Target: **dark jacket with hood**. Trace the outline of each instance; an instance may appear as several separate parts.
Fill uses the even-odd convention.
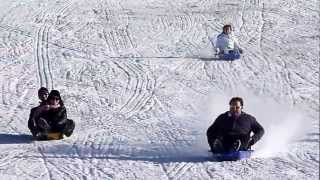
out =
[[[215,121],[209,128],[207,131],[208,140],[218,138],[235,139],[239,139],[243,140],[243,139],[248,142],[250,138],[252,139],[250,143],[251,143],[251,145],[255,144],[263,135],[264,134],[264,130],[262,126],[258,123],[254,117],[244,112],[241,112],[241,113],[238,117],[234,116],[228,111],[218,116],[218,117]],[[250,136],[251,132],[255,133],[254,134],[251,138]]]

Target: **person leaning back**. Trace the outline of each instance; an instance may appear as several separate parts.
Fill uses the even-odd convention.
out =
[[[243,99],[239,97],[233,97],[229,102],[230,107],[229,111],[219,115],[212,125],[208,128],[207,133],[207,137],[210,148],[213,153],[221,153],[233,151],[243,150],[247,150],[258,141],[260,140],[264,133],[264,129],[256,120],[253,116],[242,111],[243,107]],[[254,134],[251,136],[252,132]]]

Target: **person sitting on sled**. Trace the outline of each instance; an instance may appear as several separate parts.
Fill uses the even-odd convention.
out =
[[[37,129],[38,133],[34,136],[38,140],[45,140],[50,139],[49,135],[51,134],[49,133],[59,133],[60,135],[59,139],[63,138],[63,134],[69,137],[73,132],[75,125],[74,121],[70,119],[67,119],[67,114],[66,109],[60,95],[59,91],[55,90],[52,90],[49,95],[46,102],[48,103],[41,108],[43,109],[36,114],[35,114],[34,118],[37,125]]]
[[[38,126],[35,118],[37,114],[39,114],[45,109],[45,105],[47,105],[47,98],[49,94],[48,88],[42,87],[38,90],[38,97],[40,101],[38,106],[31,109],[28,122],[28,127],[34,137],[35,137],[38,132]]]
[[[232,32],[232,28],[231,25],[227,24],[229,25],[224,25],[223,30],[223,32],[217,36],[216,45],[216,51],[220,59],[229,60],[231,60],[240,59],[240,55],[241,53],[242,55],[243,51],[240,47],[237,39]]]
[[[212,153],[222,153],[243,150],[248,150],[253,145],[263,136],[264,132],[264,128],[258,123],[254,117],[242,111],[243,106],[243,102],[242,98],[238,97],[234,97],[229,101],[230,110],[218,116],[212,125],[208,128],[207,133],[208,142]],[[253,136],[250,134],[253,133]]]

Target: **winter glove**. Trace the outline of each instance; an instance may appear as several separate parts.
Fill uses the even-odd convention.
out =
[[[242,54],[243,52],[243,51],[240,47],[239,49],[239,53]]]
[[[248,142],[249,147],[250,147],[255,144],[255,142],[253,138],[250,138],[249,143]]]
[[[45,130],[49,130],[51,128],[46,119],[45,119],[41,117],[38,119],[38,125],[41,129]]]
[[[221,50],[218,48],[216,48],[216,55],[221,54]]]

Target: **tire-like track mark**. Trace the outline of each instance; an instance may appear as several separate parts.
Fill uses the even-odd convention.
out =
[[[137,45],[135,44],[130,36],[130,33],[128,29],[129,28],[128,25],[124,27],[126,28],[118,28],[114,30],[109,31],[103,30],[103,36],[105,40],[107,47],[112,54],[123,56],[122,53],[125,53],[125,51],[131,52],[135,52],[134,48],[135,49]]]
[[[150,26],[154,31],[146,33],[150,34],[144,41],[152,42],[156,41],[161,43],[154,47],[151,53],[161,54],[159,56],[169,56],[163,53],[169,53],[174,54],[171,56],[178,56],[175,54],[186,54],[183,56],[198,56],[199,52],[201,40],[201,33],[199,30],[199,24],[204,21],[204,17],[200,15],[197,16],[186,13],[175,15],[158,15],[156,19],[152,20]],[[169,40],[171,38],[170,47],[166,47],[162,45],[163,37],[168,37]]]
[[[154,83],[152,79],[148,75],[137,63],[128,63],[117,62],[113,60],[112,61],[115,65],[126,74],[128,79],[127,82],[126,93],[131,94],[128,99],[120,109],[120,113],[126,114],[126,117],[130,117],[137,111],[146,104],[146,102],[153,96],[148,92],[152,92],[151,88],[154,88]],[[105,32],[107,31],[103,30],[103,37],[109,49],[115,54],[120,54],[125,49],[127,50],[134,49],[136,46],[133,41],[129,34],[128,25],[123,29],[118,29],[115,31]]]
[[[289,30],[278,33],[274,33],[270,37],[270,27],[274,26],[275,22],[273,22],[276,18],[279,22],[286,21],[289,19],[294,19],[293,17],[295,16],[294,12],[287,12],[277,11],[277,9],[273,9],[269,10],[270,7],[263,3],[262,4],[261,13],[260,18],[262,22],[259,30],[260,34],[257,40],[260,50],[261,54],[255,56],[260,60],[264,61],[262,68],[266,71],[265,69],[268,69],[264,77],[259,76],[263,79],[268,75],[268,76],[272,81],[276,82],[283,81],[280,85],[283,89],[287,89],[288,95],[292,101],[293,104],[296,104],[298,100],[303,97],[296,97],[297,89],[292,79],[292,75],[297,73],[297,69],[293,70],[291,66],[299,66],[294,63],[294,61],[287,59],[285,55],[281,55],[288,50],[285,46],[281,46],[281,44],[288,44],[287,35],[281,36]],[[299,76],[300,78],[301,84],[310,84],[310,81],[306,80],[309,78]],[[260,88],[266,90],[270,84],[266,83],[271,81],[265,81],[264,85]],[[280,40],[280,43],[274,43],[275,39]],[[277,59],[279,63],[274,63],[274,59]],[[296,24],[297,23],[293,21],[288,23]],[[282,56],[275,57],[278,53]],[[293,6],[288,4],[284,6],[288,6],[290,7]],[[294,10],[299,12],[299,8]],[[299,37],[302,35],[296,35]],[[280,24],[280,29],[282,28]],[[253,60],[252,62],[257,60]],[[267,12],[265,11],[270,10]]]
[[[72,5],[72,1],[68,1],[63,7],[54,9],[52,13],[53,13],[53,17],[50,17],[50,14],[43,13],[43,16],[42,16],[40,21],[43,22],[39,29],[38,29],[36,33],[35,44],[35,59],[37,63],[38,67],[38,74],[40,82],[40,86],[49,88],[54,89],[53,74],[52,75],[51,64],[49,54],[49,49],[50,29],[54,26],[58,24],[58,18],[55,17],[58,17],[63,16],[66,12]],[[50,25],[50,19],[54,19],[52,24]]]
[[[45,87],[53,89],[54,85],[53,84],[52,74],[51,71],[49,55],[48,48],[48,44],[45,42],[48,42],[49,37],[49,27],[48,27],[45,25],[40,28],[37,33],[37,37],[35,41],[36,43],[35,50],[36,54],[35,56],[38,67],[38,73],[40,81],[40,85],[41,87]]]
[[[172,178],[170,179],[180,179],[182,175],[183,176],[186,172],[187,173],[189,169],[193,167],[193,164],[192,163],[180,162],[182,163],[177,163],[172,166],[169,166],[166,171],[168,172],[168,176]]]
[[[149,101],[152,96],[149,92],[151,92],[154,87],[154,80],[152,80],[140,65],[136,63],[124,63],[120,61],[119,62],[112,60],[113,63],[122,71],[126,74],[127,78],[127,83],[124,94],[125,97],[129,96],[122,106],[119,110],[120,113],[125,115],[127,118],[133,115],[143,107]],[[114,29],[110,30],[103,29],[103,37],[106,44],[109,50],[114,54],[118,54],[122,56],[123,51],[127,51],[132,52],[136,54],[134,50],[137,46],[130,35],[129,26],[127,23],[124,28],[118,27]],[[120,4],[116,5],[112,3],[113,4],[106,4],[108,10],[115,6],[123,10],[123,8]],[[126,14],[125,17],[129,19],[129,14]],[[111,20],[108,17],[107,20]]]
[[[141,109],[152,97],[152,93],[154,88],[155,88],[155,83],[152,77],[148,76],[148,72],[145,72],[139,64],[133,63],[134,64],[126,63],[128,64],[123,64],[124,69],[125,69],[130,72],[129,74],[131,77],[132,75],[135,82],[130,83],[128,89],[127,88],[129,94],[132,90],[133,92],[129,97],[127,101],[120,110],[120,112],[126,114],[128,118],[129,117]]]
[[[312,175],[309,173],[314,173],[315,169],[315,167],[319,167],[319,158],[317,157],[309,151],[310,152],[304,152],[298,151],[296,152],[292,152],[287,154],[287,160],[288,160],[290,165],[294,166],[297,170],[301,171],[307,175]]]

